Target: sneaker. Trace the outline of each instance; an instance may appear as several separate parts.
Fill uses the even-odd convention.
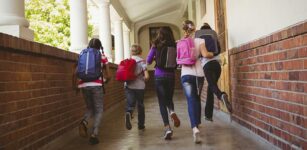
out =
[[[213,122],[213,119],[211,118],[209,118],[205,116],[205,118],[204,116],[205,120]]]
[[[180,121],[178,117],[175,112],[172,112],[170,115],[170,116],[172,119],[174,123],[175,128],[176,127],[179,127],[180,125]]]
[[[86,120],[82,120],[79,125],[79,134],[81,137],[86,138],[88,135],[87,130],[87,126],[86,125],[88,124]]]
[[[171,140],[173,132],[170,128],[169,128],[165,130],[164,137],[165,140]]]
[[[225,92],[223,95],[222,93],[221,99],[222,101],[226,107],[229,113],[232,113],[232,106],[228,99],[228,96]]]
[[[91,145],[95,145],[99,143],[99,141],[97,137],[95,136],[91,136],[89,140],[89,142]]]
[[[143,125],[139,125],[138,128],[140,130],[144,130],[145,128],[145,126]]]
[[[197,144],[201,143],[200,135],[200,131],[198,130],[194,132],[193,130],[193,134],[194,142]]]
[[[131,116],[130,112],[126,112],[125,119],[125,124],[127,129],[130,130],[132,129],[131,120]]]

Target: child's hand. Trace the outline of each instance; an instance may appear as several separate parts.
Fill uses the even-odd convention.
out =
[[[149,74],[147,70],[145,71],[144,72],[144,77],[145,81],[148,81],[150,77],[149,78]]]

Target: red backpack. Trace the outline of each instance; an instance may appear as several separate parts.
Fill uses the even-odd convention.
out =
[[[122,60],[118,66],[118,68],[116,74],[116,80],[119,81],[125,81],[123,82],[128,81],[135,80],[137,76],[136,77],[135,72],[136,64],[137,64],[135,60],[130,58],[131,59],[128,59]]]

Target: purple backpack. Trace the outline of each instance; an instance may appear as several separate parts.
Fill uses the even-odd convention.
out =
[[[195,56],[195,52],[194,39],[189,37],[188,38],[184,38],[177,42],[177,64],[182,65],[194,65],[196,63],[197,57]]]

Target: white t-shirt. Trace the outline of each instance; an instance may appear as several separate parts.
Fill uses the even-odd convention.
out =
[[[147,67],[146,63],[144,59],[138,56],[132,56],[131,58],[135,60],[137,63],[135,70],[135,75],[137,75],[137,78],[135,80],[131,81],[125,82],[125,86],[126,86],[130,89],[145,89],[145,85],[144,72],[145,71]]]
[[[188,66],[186,65],[182,65],[181,74],[181,76],[187,75],[191,75],[199,77],[204,77],[204,74],[203,69],[201,64],[200,59],[196,59],[198,60],[196,61],[195,65]],[[203,44],[204,44],[204,40],[199,38],[195,38],[194,41],[195,48],[195,52],[196,56],[200,56],[201,52],[200,54],[200,45]]]

